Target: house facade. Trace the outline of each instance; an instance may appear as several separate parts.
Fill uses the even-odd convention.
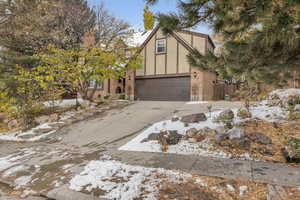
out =
[[[143,60],[143,67],[139,69],[130,71],[126,74],[125,93],[128,98],[139,100],[175,101],[190,101],[213,100],[214,96],[214,85],[217,80],[217,73],[201,71],[200,69],[192,67],[187,60],[187,55],[196,48],[202,55],[210,51],[214,51],[215,46],[211,39],[208,35],[190,31],[178,31],[168,35],[164,35],[159,27],[156,27],[151,33],[147,33],[147,37],[140,47],[139,52]]]

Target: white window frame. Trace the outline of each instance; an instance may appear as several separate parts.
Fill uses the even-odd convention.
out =
[[[94,89],[96,85],[96,89],[103,89],[103,83],[102,82],[98,82],[94,80],[90,80],[92,81],[89,81],[89,86],[87,87]]]
[[[157,54],[166,53],[166,39],[160,39],[156,40],[156,52]],[[163,48],[163,51],[159,51],[159,48]]]

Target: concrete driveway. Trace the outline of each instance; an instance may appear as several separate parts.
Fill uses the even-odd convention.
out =
[[[102,117],[87,121],[83,121],[73,125],[69,129],[66,134],[62,135],[62,142],[69,145],[84,146],[94,144],[107,144],[131,135],[133,135],[138,132],[154,123],[162,120],[169,119],[174,115],[181,116],[188,114],[200,112],[207,112],[207,105],[213,105],[213,110],[228,108],[234,108],[238,107],[242,104],[238,102],[212,102],[204,104],[186,104],[186,102],[151,101],[138,101],[133,104],[122,109],[111,110]]]

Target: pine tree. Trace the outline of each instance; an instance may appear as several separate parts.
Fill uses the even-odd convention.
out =
[[[152,30],[154,26],[155,20],[155,19],[151,11],[150,11],[148,6],[146,5],[144,8],[144,29],[147,30]]]
[[[175,30],[195,27],[201,23],[206,23],[210,24],[216,34],[221,35],[224,43],[222,48],[217,56],[212,54],[202,55],[198,52],[194,52],[189,56],[189,60],[194,64],[205,69],[210,68],[218,71],[225,76],[232,76],[238,80],[242,77],[259,82],[274,83],[284,85],[291,76],[293,71],[300,71],[300,2],[297,0],[255,0],[251,1],[247,0],[189,0],[187,1],[178,1],[179,9],[179,13],[163,14],[159,14],[158,19],[160,25],[166,33],[171,32]],[[150,3],[155,3],[159,0],[146,0]]]

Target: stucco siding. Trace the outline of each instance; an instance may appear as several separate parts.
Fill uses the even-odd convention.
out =
[[[162,55],[156,55],[156,74],[165,74],[165,65],[166,67],[165,63],[166,65],[165,60],[165,54],[160,54]]]
[[[167,74],[173,74],[177,73],[177,40],[173,37],[168,37],[167,46],[168,44],[167,51]]]
[[[148,44],[146,46],[146,56],[147,54],[146,63],[146,75],[154,75],[155,73],[155,57],[154,59],[155,53],[155,37],[152,37]]]
[[[181,73],[189,73],[190,71],[190,66],[188,62],[187,61],[187,56],[189,52],[188,51],[185,47],[180,44],[179,43],[178,62],[179,60],[178,66],[179,64],[179,68],[178,72]]]
[[[185,33],[181,32],[176,33],[190,45],[192,44],[192,39],[191,34],[189,34]]]
[[[162,31],[159,29],[156,34],[157,39],[164,38],[167,36],[165,35],[164,35]]]
[[[205,47],[206,39],[198,36],[194,36],[193,39],[193,44],[194,48],[196,48],[200,53],[205,54]]]
[[[146,64],[145,55],[145,48],[141,51],[140,55],[142,59],[142,67],[136,70],[136,76],[144,76],[145,74],[145,62]]]

